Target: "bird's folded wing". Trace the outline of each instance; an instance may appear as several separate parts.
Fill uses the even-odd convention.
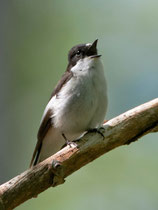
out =
[[[50,127],[52,126],[52,117],[51,119],[52,113],[50,109],[49,109],[43,118],[41,123],[40,126],[37,137],[38,138],[35,149],[33,153],[32,159],[30,164],[30,168],[32,165],[36,165],[36,164],[38,160],[42,145],[43,140]]]
[[[30,165],[30,167],[37,164],[40,153],[42,146],[42,144],[43,140],[49,129],[52,125],[52,113],[51,109],[48,109],[44,117],[43,118],[41,123],[40,126],[37,137],[38,137],[37,143],[34,151]],[[53,96],[57,95],[58,93],[62,88],[65,84],[67,82],[71,79],[73,75],[72,72],[68,71],[66,71],[63,75],[61,79],[58,83],[53,92],[50,99],[51,100]]]

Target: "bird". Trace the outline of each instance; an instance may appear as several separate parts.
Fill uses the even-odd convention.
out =
[[[76,45],[72,47],[68,54],[68,64],[65,72],[57,84],[44,111],[40,124],[37,136],[37,142],[35,147],[30,165],[31,167],[36,165],[57,152],[66,144],[66,145],[76,140],[81,138],[86,132],[94,129],[98,129],[104,121],[107,109],[108,100],[107,93],[107,84],[105,76],[104,69],[101,59],[101,55],[97,52],[97,46],[98,38],[93,43],[81,44]]]

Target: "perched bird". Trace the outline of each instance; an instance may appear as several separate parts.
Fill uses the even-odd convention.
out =
[[[41,121],[40,126],[38,133],[38,139],[33,155],[30,166],[33,166],[54,154],[62,148],[65,143],[69,144],[68,143],[80,138],[85,132],[92,129],[96,129],[101,126],[104,120],[107,108],[107,90],[106,79],[105,79],[103,66],[100,57],[102,56],[97,53],[97,39],[91,44],[80,44],[75,46],[69,51],[68,58],[68,65],[66,70],[61,79],[56,86],[46,107]]]

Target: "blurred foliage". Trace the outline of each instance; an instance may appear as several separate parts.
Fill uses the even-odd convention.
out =
[[[75,1],[69,0],[65,1],[19,0],[9,1],[0,1],[0,22],[1,26],[0,43],[1,48],[0,65],[1,74],[0,79],[1,109],[0,128],[1,137],[0,146],[0,164],[1,168],[0,179],[1,184],[27,169],[29,164],[36,141],[36,136],[41,116],[52,90],[66,68],[67,62],[67,52],[75,44],[93,42],[97,37],[99,41],[98,47],[102,57],[108,82],[109,108],[108,106],[107,120],[127,110],[158,96],[158,1],[154,0],[149,1],[145,0],[121,0]],[[95,209],[103,209],[154,210],[158,209],[158,165],[157,146],[158,148],[157,134],[150,134],[134,144],[116,149],[93,162],[69,177],[64,185],[46,191],[39,195],[37,199],[32,199],[17,208],[18,210],[51,209],[62,210]]]

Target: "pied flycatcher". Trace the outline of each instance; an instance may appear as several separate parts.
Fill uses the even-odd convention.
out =
[[[75,46],[69,51],[68,58],[68,65],[66,71],[63,75],[61,79],[56,86],[46,107],[41,121],[40,126],[38,133],[38,139],[33,155],[30,166],[33,166],[54,154],[62,148],[64,144],[75,140],[79,138],[87,131],[92,129],[96,129],[102,125],[106,113],[107,107],[107,89],[106,80],[104,75],[104,71],[102,63],[100,59],[101,55],[98,55],[97,50],[97,39],[91,44],[80,44]]]

